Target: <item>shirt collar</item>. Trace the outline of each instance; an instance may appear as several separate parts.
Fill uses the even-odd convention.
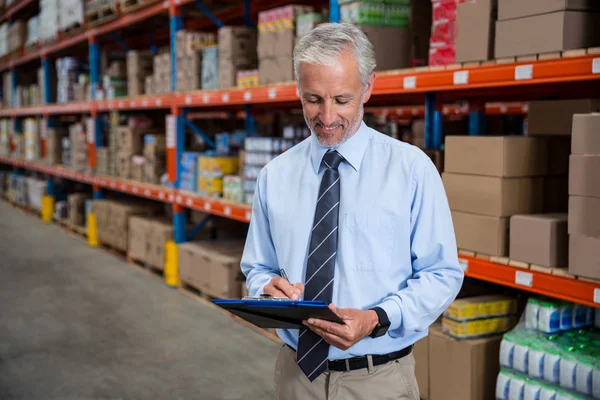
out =
[[[361,125],[354,135],[336,148],[331,150],[337,150],[352,167],[357,171],[359,170],[366,148],[369,138],[369,133],[366,124],[361,120]],[[318,141],[315,133],[311,131],[311,158],[315,173],[319,173],[322,159],[325,153],[330,149],[321,145]]]

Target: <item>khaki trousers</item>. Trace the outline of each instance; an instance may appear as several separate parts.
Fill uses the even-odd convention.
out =
[[[275,379],[276,399],[281,400],[377,400],[419,400],[419,390],[414,372],[415,362],[412,353],[405,357],[385,364],[373,367],[370,372],[367,368],[346,372],[326,371],[314,381],[310,382],[296,363],[296,353],[287,346],[283,345],[278,356],[275,369]]]

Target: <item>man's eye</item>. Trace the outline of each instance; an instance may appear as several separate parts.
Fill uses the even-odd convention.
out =
[[[310,98],[306,100],[308,103],[315,104],[319,103],[319,99],[311,98]]]
[[[345,105],[348,104],[348,100],[338,100],[340,99],[336,100],[337,104],[341,105]]]

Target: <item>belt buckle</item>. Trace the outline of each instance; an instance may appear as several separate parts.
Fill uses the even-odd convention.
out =
[[[350,366],[349,359],[347,358],[343,361],[345,361],[346,371],[346,372],[350,372],[351,371]]]

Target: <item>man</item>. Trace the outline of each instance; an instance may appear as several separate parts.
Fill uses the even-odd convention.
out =
[[[250,227],[241,265],[251,295],[267,294],[293,299],[324,300],[345,324],[309,319],[301,330],[277,330],[284,343],[277,361],[275,379],[277,397],[282,400],[303,399],[419,399],[411,346],[427,334],[427,330],[455,297],[462,283],[463,273],[458,261],[450,212],[439,174],[429,158],[417,148],[393,139],[366,126],[363,122],[363,106],[370,98],[375,82],[375,62],[373,46],[359,29],[349,24],[322,24],[298,41],[294,53],[294,67],[305,119],[312,136],[269,163],[261,172],[257,182]],[[279,269],[285,269],[290,282],[280,276]]]

